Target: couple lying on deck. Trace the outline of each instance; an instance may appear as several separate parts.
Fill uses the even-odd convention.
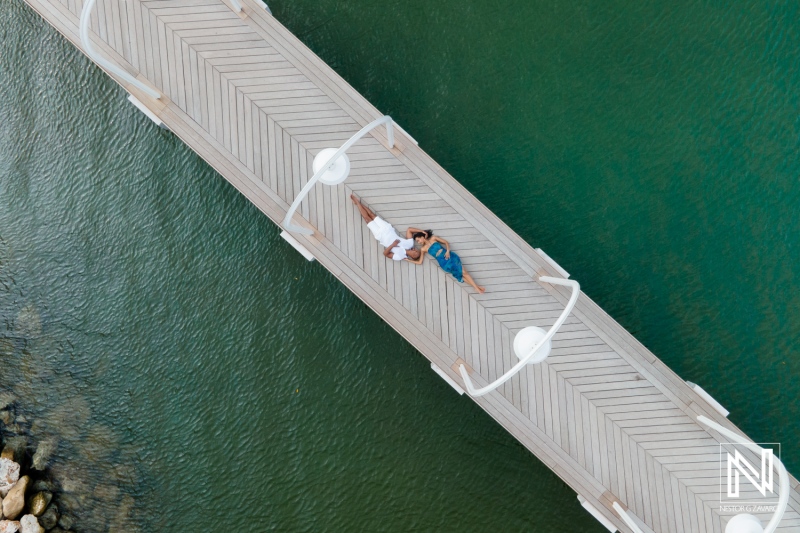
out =
[[[384,256],[397,261],[406,260],[418,265],[423,262],[425,251],[436,259],[440,267],[445,271],[449,273],[460,283],[465,281],[480,293],[485,292],[485,288],[477,285],[473,279],[464,268],[458,255],[450,251],[449,244],[446,240],[434,236],[432,230],[421,230],[411,227],[406,230],[406,239],[400,238],[393,227],[363,204],[355,195],[351,193],[351,198],[373,235],[381,245],[385,247]],[[421,250],[415,249],[415,242],[421,246]]]

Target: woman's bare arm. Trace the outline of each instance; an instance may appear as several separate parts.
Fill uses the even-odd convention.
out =
[[[407,257],[405,260],[416,265],[418,265],[422,264],[425,254],[424,252],[421,252],[419,258],[415,260],[413,260]]]
[[[437,236],[434,236],[432,240],[436,241],[445,246],[445,258],[449,260],[450,254],[450,249],[448,241]]]
[[[412,238],[413,234],[416,233],[425,233],[425,231],[417,228],[412,227],[408,227],[406,231],[406,238],[408,239]]]

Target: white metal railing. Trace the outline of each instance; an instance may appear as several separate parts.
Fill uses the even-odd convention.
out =
[[[573,280],[557,278],[546,276],[541,276],[538,281],[542,282],[572,287],[572,294],[563,312],[544,337],[540,339],[528,353],[525,357],[521,358],[519,362],[494,382],[480,389],[475,389],[472,381],[464,365],[459,365],[459,370],[464,381],[468,392],[473,396],[482,396],[494,390],[514,376],[518,371],[522,369],[540,348],[549,342],[567,318],[574,306],[580,293],[580,287],[579,283]]]
[[[790,483],[788,473],[781,460],[777,457],[773,456],[774,465],[779,474],[780,492],[778,504],[772,518],[763,530],[763,533],[774,533],[779,525],[782,519],[787,507],[790,494]],[[763,448],[702,415],[698,415],[697,420],[721,434],[733,442],[743,445],[752,451],[759,454],[763,453]]]
[[[707,392],[703,388],[696,384],[686,380],[686,384],[691,388],[712,407],[724,417],[727,418],[730,412],[726,409]]]
[[[81,14],[79,32],[82,45],[87,55],[99,65],[111,73],[122,79],[128,83],[135,86],[152,98],[160,99],[161,95],[158,91],[143,83],[121,68],[105,58],[94,49],[89,36],[89,27],[92,10],[96,0],[85,0]]]
[[[300,205],[304,198],[326,171],[330,169],[342,155],[360,139],[373,129],[382,124],[386,124],[388,144],[390,148],[394,148],[394,135],[392,121],[391,117],[387,115],[373,121],[364,127],[341,146],[331,157],[328,162],[322,165],[319,169],[306,184],[291,205],[282,223],[282,225],[286,230],[307,235],[313,235],[313,231],[302,227],[293,225],[291,222],[292,217]]]
[[[614,509],[620,517],[631,530],[635,533],[644,533],[638,525],[622,507],[617,501],[614,501],[612,505]]]

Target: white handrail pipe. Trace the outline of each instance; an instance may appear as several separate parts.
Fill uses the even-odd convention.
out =
[[[233,5],[234,9],[237,13],[241,12],[243,8],[239,0],[230,0],[232,5]]]
[[[291,222],[292,217],[307,194],[316,183],[336,162],[340,157],[360,139],[376,127],[382,124],[386,124],[389,148],[394,148],[394,137],[393,126],[391,117],[387,115],[373,121],[365,126],[341,146],[331,157],[312,177],[306,184],[292,203],[281,225],[288,231],[308,235],[313,235],[313,231],[302,227],[293,225]]]
[[[635,533],[644,533],[638,525],[622,507],[617,501],[614,501],[612,505],[614,509],[621,518],[630,529]]]
[[[577,281],[546,276],[541,276],[538,281],[547,283],[571,287],[572,289],[572,294],[564,310],[557,320],[550,329],[530,350],[528,354],[502,376],[492,383],[480,389],[475,389],[472,381],[464,365],[459,366],[460,373],[465,383],[467,391],[474,397],[482,396],[496,389],[510,379],[525,366],[542,346],[549,342],[566,320],[571,312],[577,300],[580,293],[580,286]]]
[[[134,85],[149,96],[155,99],[160,99],[161,95],[159,92],[143,83],[121,68],[102,56],[94,49],[89,36],[89,27],[92,10],[96,0],[85,0],[81,14],[79,32],[82,45],[87,55],[99,65],[109,72],[122,79],[129,84]]]
[[[780,459],[777,457],[773,456],[773,464],[779,474],[780,492],[779,499],[776,510],[768,524],[763,530],[764,533],[774,533],[779,525],[787,508],[790,495],[790,482],[787,470]],[[731,441],[742,445],[759,455],[763,452],[763,448],[702,415],[698,415],[697,420],[731,440]]]

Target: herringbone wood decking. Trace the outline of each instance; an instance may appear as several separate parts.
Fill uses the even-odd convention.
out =
[[[530,324],[548,328],[559,315],[569,295],[561,289],[533,281],[540,274],[559,276],[555,268],[493,215],[409,139],[401,134],[394,150],[387,149],[382,130],[376,130],[349,151],[353,172],[343,185],[314,188],[298,213],[317,232],[312,238],[297,237],[319,261],[427,357],[460,384],[456,363],[464,360],[479,386],[494,380],[516,362],[511,343],[517,331]],[[181,138],[272,219],[280,222],[296,194],[312,175],[311,163],[319,149],[337,146],[381,114],[258,5],[256,0],[246,0],[241,16],[221,0],[99,0],[91,22],[98,49],[165,94],[160,101],[150,100],[128,87]],[[495,392],[475,401],[622,531],[630,531],[610,508],[618,500],[638,519],[644,532],[722,532],[729,517],[719,511],[719,437],[696,423],[698,413],[733,427],[660,361],[583,294],[577,307],[554,339],[552,355],[545,363],[527,368]],[[447,276],[430,260],[418,267],[386,260],[347,196],[353,192],[400,230],[409,225],[431,227],[449,241],[487,293],[481,296]],[[26,0],[40,14],[80,48],[76,30],[83,0]],[[800,503],[794,478],[792,500],[780,531],[800,531]]]

